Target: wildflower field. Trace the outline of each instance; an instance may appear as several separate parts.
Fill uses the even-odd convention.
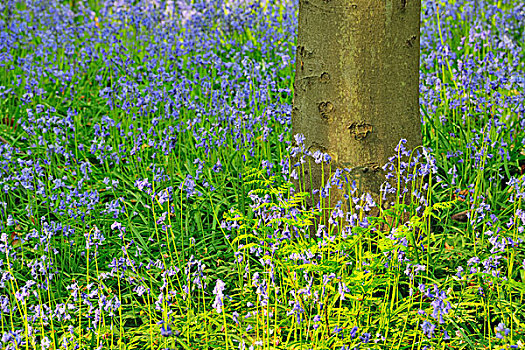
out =
[[[402,139],[384,173],[398,185],[383,190],[396,193],[401,202],[373,217],[366,214],[376,205],[368,195],[358,193],[343,171],[331,170],[329,157],[305,151],[300,136],[292,137],[290,116],[293,92],[297,0],[240,0],[4,0],[0,2],[0,322],[1,349],[423,349],[525,349],[525,92],[525,4],[519,0],[424,0],[422,14],[420,84],[423,147],[406,151]],[[348,213],[336,208],[306,207],[307,194],[293,188],[291,181],[315,160],[334,175],[320,191],[322,197],[330,196],[330,188],[343,187],[356,208]],[[396,220],[408,214],[409,222]]]

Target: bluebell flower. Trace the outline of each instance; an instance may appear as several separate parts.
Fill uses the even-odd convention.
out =
[[[436,327],[435,325],[426,320],[421,324],[421,325],[424,335],[425,335],[429,338],[432,338],[433,336],[434,330],[435,332]]]
[[[502,339],[510,334],[510,329],[506,328],[505,324],[502,322],[501,321],[495,329],[497,339]]]
[[[215,299],[213,304],[213,308],[215,308],[217,312],[218,313],[222,313],[223,301],[224,294],[223,293],[225,287],[225,283],[221,280],[217,278],[215,289],[214,287],[213,294],[215,295]]]

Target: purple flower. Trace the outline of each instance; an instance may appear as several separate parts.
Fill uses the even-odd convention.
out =
[[[225,287],[225,283],[221,280],[217,278],[215,289],[214,287],[213,294],[215,295],[215,299],[213,304],[213,308],[215,308],[217,312],[218,313],[222,313],[223,301],[223,296],[224,298],[223,291]]]
[[[505,337],[510,333],[510,329],[506,328],[505,324],[502,322],[501,321],[495,329],[496,333],[496,337],[499,339],[503,339]]]
[[[302,134],[296,134],[295,133],[294,138],[298,146],[302,145],[305,139],[304,135]]]
[[[358,328],[359,327],[355,326],[350,330],[350,335],[352,339],[355,338],[358,330]]]
[[[186,1],[182,0],[176,0],[176,3],[179,10],[183,25],[185,25],[187,21],[190,21],[194,15],[195,16],[198,12],[192,7],[191,2],[189,5]]]
[[[212,171],[216,173],[220,172],[221,170],[222,172],[222,165],[220,161],[220,159],[218,159],[216,163],[212,168]]]
[[[164,337],[169,337],[173,335],[173,332],[170,325],[168,323],[164,323],[161,327],[160,332],[161,330],[161,335]]]
[[[296,322],[300,325],[302,320],[302,312],[303,314],[305,310],[301,307],[301,305],[299,301],[290,301],[290,303],[292,303],[294,305],[292,310],[288,312],[287,313],[288,316],[295,314],[296,318]]]
[[[361,336],[360,338],[363,344],[364,342],[365,344],[369,342],[370,340],[371,334],[367,332],[364,332]]]
[[[435,325],[426,320],[421,324],[421,325],[424,335],[425,335],[429,338],[432,338],[436,327]]]

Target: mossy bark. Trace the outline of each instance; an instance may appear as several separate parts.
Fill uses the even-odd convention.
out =
[[[385,179],[382,167],[394,153],[394,149],[401,139],[407,139],[407,149],[413,149],[422,143],[419,97],[420,18],[421,6],[420,0],[300,0],[292,125],[293,134],[304,134],[306,148],[313,152],[319,150],[329,154],[332,159],[331,167],[332,173],[338,168],[351,168],[350,178],[356,182],[361,193],[369,192],[379,206],[379,189]],[[305,173],[301,180],[301,189],[309,192],[313,188],[320,188],[323,182],[320,165],[312,161],[311,173]],[[325,203],[331,208],[341,199],[347,211],[351,202],[343,199],[341,192],[332,187],[330,203]],[[328,173],[325,165],[324,183],[327,179]],[[319,194],[314,199],[319,201]]]

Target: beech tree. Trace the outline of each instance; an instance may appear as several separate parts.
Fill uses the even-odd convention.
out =
[[[379,206],[380,185],[386,180],[382,166],[395,154],[394,149],[402,138],[407,140],[406,148],[413,149],[422,143],[419,103],[420,14],[421,10],[421,0],[299,0],[299,15],[292,123],[292,135],[303,134],[305,148],[313,152],[317,150],[330,154],[332,174],[336,168],[350,168],[349,177],[357,182],[360,192],[369,192]],[[311,166],[300,180],[302,190],[310,192],[312,188],[320,188],[323,181],[321,166],[312,161]],[[342,193],[332,186],[329,207],[333,207],[342,198]],[[325,163],[324,182],[329,174]],[[347,209],[351,202],[344,199],[343,203]],[[385,201],[383,210],[389,206]]]

